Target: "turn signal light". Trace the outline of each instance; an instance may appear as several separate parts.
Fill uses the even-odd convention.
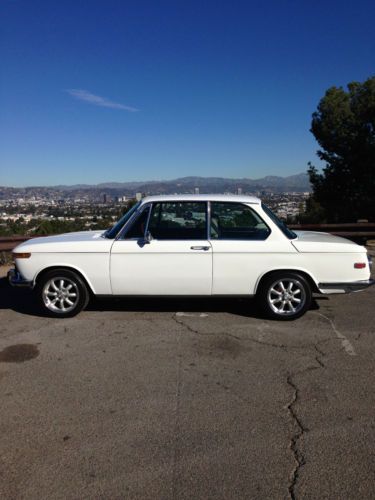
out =
[[[31,254],[32,253],[12,253],[13,260],[14,259],[25,259],[30,258]]]
[[[355,263],[354,266],[355,269],[361,269],[366,267],[366,263]]]

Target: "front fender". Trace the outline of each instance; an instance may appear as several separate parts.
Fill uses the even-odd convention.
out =
[[[42,273],[48,270],[56,268],[63,268],[72,270],[78,273],[85,280],[91,291],[95,295],[100,294],[107,295],[111,295],[112,291],[110,283],[110,274],[109,270],[110,260],[110,253],[90,253],[60,254],[52,253],[48,254],[40,253],[33,253],[30,259],[20,259],[19,264],[17,261],[17,267],[24,279],[29,280],[35,283]]]

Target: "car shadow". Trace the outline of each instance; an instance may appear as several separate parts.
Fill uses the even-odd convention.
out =
[[[255,300],[251,298],[227,297],[118,297],[100,298],[94,297],[90,301],[86,309],[88,311],[113,311],[136,312],[165,312],[174,313],[178,312],[193,313],[218,313],[222,312],[245,317],[250,317],[258,319],[264,319],[264,316],[258,308]],[[8,309],[19,313],[34,316],[45,317],[48,315],[41,311],[33,294],[29,289],[15,288],[10,286],[6,278],[0,278],[0,310]],[[319,309],[318,302],[314,299],[311,306],[312,310]]]
[[[36,301],[34,296],[30,290],[22,288],[17,289],[10,286],[6,278],[0,278],[0,309],[2,310],[7,309],[24,314],[35,315],[39,316],[42,314],[38,314]]]
[[[243,316],[250,316],[256,318],[261,318],[261,314],[258,310],[255,301],[251,299],[241,298],[219,297],[123,297],[119,298],[94,298],[85,310],[98,311],[117,311],[140,312],[165,312],[174,313],[178,312],[191,313],[218,313],[223,312]]]

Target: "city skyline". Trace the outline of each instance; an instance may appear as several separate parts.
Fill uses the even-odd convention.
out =
[[[102,2],[95,0],[87,4],[68,1],[56,5],[43,0],[31,3],[24,0],[4,1],[0,6],[2,37],[0,52],[5,70],[0,87],[1,110],[0,129],[0,185],[11,186],[94,184],[111,181],[167,180],[187,176],[260,178],[267,175],[288,176],[306,171],[308,161],[320,165],[316,155],[318,145],[309,131],[311,116],[324,92],[331,86],[344,86],[352,80],[363,81],[373,73],[373,54],[375,50],[372,21],[375,8],[373,2],[361,0],[354,7],[337,2],[308,4],[288,2],[285,6],[274,0],[265,4],[241,1],[234,5],[226,2],[192,2],[182,5],[172,2]]]

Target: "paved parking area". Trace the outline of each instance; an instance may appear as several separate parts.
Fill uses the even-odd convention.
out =
[[[145,299],[96,302],[76,318],[59,320],[38,316],[27,292],[12,291],[3,277],[0,281],[0,497],[6,499],[120,499],[124,498],[167,499],[289,498],[334,499],[375,498],[375,287],[362,293],[318,299],[310,312],[295,322],[274,322],[259,318],[254,305],[246,300],[163,300]]]

